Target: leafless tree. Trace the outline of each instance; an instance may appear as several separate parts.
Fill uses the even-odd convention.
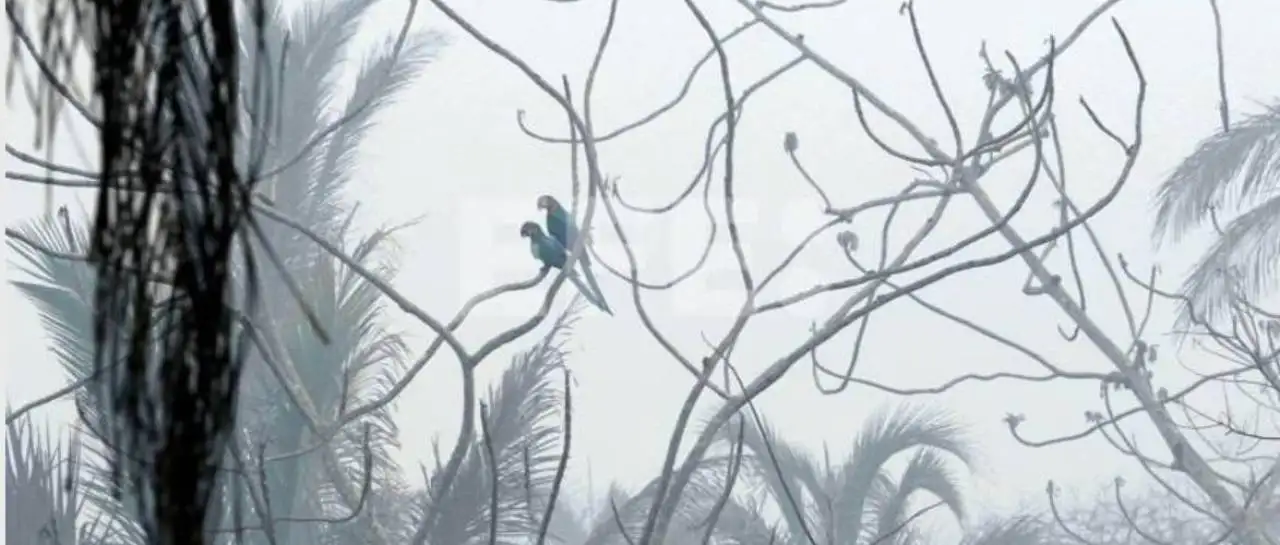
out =
[[[1157,266],[1139,276],[1121,254],[1113,261],[1101,250],[1099,257],[1110,274],[1131,328],[1129,345],[1115,371],[1098,378],[1102,409],[1084,413],[1089,426],[1079,432],[1046,439],[1029,439],[1021,433],[1022,415],[1010,415],[1007,420],[1015,439],[1037,448],[1099,435],[1117,451],[1137,462],[1157,488],[1147,495],[1147,502],[1167,506],[1159,521],[1137,521],[1121,494],[1122,479],[1116,478],[1112,503],[1126,534],[1134,534],[1147,542],[1170,542],[1169,531],[1190,543],[1267,543],[1275,538],[1276,491],[1280,460],[1276,447],[1280,438],[1278,423],[1280,334],[1280,315],[1256,302],[1242,284],[1224,301],[1215,302],[1218,320],[1211,320],[1193,296],[1159,287]],[[1154,307],[1179,308],[1181,328],[1174,332],[1178,345],[1161,352],[1147,326]],[[1143,414],[1154,424],[1164,444],[1159,450],[1141,444],[1128,420]],[[1184,354],[1211,355],[1210,365],[1186,363]],[[1191,376],[1189,383],[1174,386],[1178,369],[1170,369],[1170,360]],[[1130,297],[1135,295],[1145,301],[1141,319],[1136,319]],[[1120,408],[1124,391],[1138,400],[1137,406]],[[1222,398],[1215,408],[1208,408],[1205,395]],[[1081,313],[1074,317],[1083,329],[1090,323]],[[1090,242],[1101,249],[1099,239],[1090,232]],[[1051,482],[1048,491],[1051,504],[1056,490]]]
[[[1087,545],[1131,545],[1146,544],[1193,545],[1237,543],[1232,532],[1218,521],[1203,515],[1199,506],[1187,503],[1183,492],[1171,493],[1160,486],[1127,486],[1125,479],[1117,478],[1114,482],[1090,497],[1077,498],[1075,502],[1061,498],[1061,491],[1051,484],[1047,489],[1051,519],[1050,526],[1057,537],[1057,542]],[[1193,489],[1194,485],[1178,487],[1184,489]]]
[[[1155,300],[1181,298],[1155,286],[1156,272],[1134,273],[1122,256],[1115,259],[1088,221],[1099,205],[1082,206],[1068,193],[1064,158],[1057,123],[1058,112],[1051,100],[1040,112],[1024,83],[1028,75],[1063,53],[1092,22],[1119,2],[1109,0],[1098,7],[1045,59],[1022,71],[1010,82],[993,69],[989,74],[994,112],[1008,102],[1021,105],[1028,131],[1024,147],[1035,148],[1035,176],[1044,176],[1053,188],[1060,225],[1081,228],[1054,240],[1045,240],[1042,249],[1032,251],[1027,237],[1007,222],[982,186],[972,182],[990,169],[989,163],[1022,148],[1008,144],[998,153],[945,154],[931,138],[918,138],[928,157],[917,157],[885,147],[893,155],[926,167],[949,167],[950,183],[960,176],[960,192],[974,199],[1015,255],[1028,267],[1028,277],[1021,290],[1028,297],[1047,297],[1073,322],[1069,330],[1058,330],[1067,343],[1082,338],[1094,345],[1111,367],[1106,371],[1080,371],[1060,368],[1036,350],[931,303],[885,279],[884,284],[934,312],[993,341],[1017,350],[1048,372],[1039,375],[1000,373],[992,375],[964,374],[935,387],[891,387],[850,376],[851,372],[826,366],[815,354],[811,358],[816,375],[864,385],[899,394],[937,393],[970,381],[1004,379],[1041,382],[1058,379],[1094,381],[1099,385],[1105,411],[1090,411],[1086,430],[1043,440],[1026,436],[1025,416],[1010,414],[1007,419],[1010,431],[1021,443],[1038,448],[1103,433],[1120,451],[1135,458],[1171,494],[1176,490],[1160,472],[1173,472],[1185,477],[1195,498],[1178,497],[1221,525],[1223,538],[1251,545],[1268,544],[1267,531],[1262,522],[1273,489],[1274,454],[1250,461],[1251,474],[1243,479],[1220,470],[1221,456],[1208,455],[1212,444],[1197,437],[1206,420],[1215,418],[1195,409],[1185,399],[1199,388],[1228,379],[1254,385],[1268,400],[1245,409],[1251,414],[1261,409],[1261,419],[1271,418],[1276,368],[1274,313],[1238,294],[1231,305],[1229,330],[1213,326],[1205,319],[1192,319],[1195,334],[1219,352],[1228,368],[1202,372],[1189,386],[1174,392],[1158,386],[1151,371],[1157,352],[1149,326]],[[1086,311],[1086,284],[1080,272],[1080,244],[1095,251],[1123,310],[1127,332],[1108,333]],[[1110,198],[1122,185],[1143,145],[1142,116],[1147,83],[1119,24],[1114,23],[1137,76],[1136,105],[1130,137],[1101,120],[1085,100],[1080,101],[1085,113],[1122,152],[1125,160]],[[1139,448],[1120,423],[1142,414],[1156,430],[1172,461],[1159,462]],[[815,58],[803,41],[768,19],[772,5],[743,6],[809,58]],[[876,278],[892,264],[863,265],[847,246],[848,261],[857,269]],[[848,79],[856,97],[869,96],[858,83],[824,61],[823,68],[842,81]],[[1216,425],[1234,436],[1259,436],[1221,418]],[[1117,409],[1115,397],[1132,396],[1136,406]],[[806,352],[820,342],[824,329],[817,329],[814,340],[801,346]],[[920,133],[899,116],[888,115],[915,135]],[[914,10],[910,2],[902,9],[914,22]],[[990,138],[985,128],[977,139],[980,146]],[[953,165],[946,158],[959,156],[965,161]],[[788,151],[793,151],[795,139],[788,138]],[[857,240],[851,235],[843,235],[846,244]],[[1180,419],[1175,410],[1183,409],[1188,417]],[[726,414],[737,407],[730,401]]]
[[[983,79],[991,95],[981,124],[967,145],[946,96],[936,78],[911,3],[902,5],[922,63],[952,130],[950,149],[945,149],[858,78],[827,59],[779,21],[786,12],[840,8],[842,1],[788,5],[743,0],[738,3],[747,19],[729,32],[718,31],[694,1],[685,2],[690,14],[708,35],[709,51],[690,74],[690,79],[711,59],[718,70],[726,107],[712,122],[704,162],[694,179],[676,201],[654,208],[639,208],[623,200],[621,181],[607,184],[597,149],[607,141],[621,138],[668,112],[680,98],[615,130],[597,130],[591,116],[593,84],[619,20],[616,1],[612,2],[580,99],[575,102],[566,79],[556,87],[513,52],[463,17],[443,0],[431,2],[470,36],[520,70],[564,111],[570,122],[567,136],[545,135],[520,119],[525,134],[544,142],[570,146],[577,199],[580,167],[585,173],[587,198],[582,221],[590,232],[597,202],[626,254],[626,267],[607,267],[631,286],[632,300],[649,334],[695,378],[675,426],[661,475],[653,484],[653,501],[636,543],[664,542],[683,495],[717,436],[717,431],[803,359],[811,361],[817,371],[848,383],[853,370],[832,370],[817,360],[816,349],[879,307],[958,272],[1022,258],[1051,295],[1072,313],[1081,310],[1043,263],[1044,248],[1085,222],[1110,202],[1124,184],[1142,146],[1142,113],[1147,83],[1120,24],[1115,22],[1117,50],[1128,56],[1134,71],[1135,113],[1131,124],[1133,136],[1126,141],[1083,102],[1084,110],[1103,134],[1117,142],[1126,158],[1109,193],[1085,207],[1061,195],[1061,221],[1043,233],[1028,238],[1012,228],[1009,220],[1021,210],[1039,181],[1048,177],[1059,194],[1064,189],[1046,170],[1051,138],[1058,137],[1053,116],[1053,64],[1095,20],[1118,2],[1105,2],[1063,40],[1054,40],[1025,67],[1010,53],[1005,58],[1013,75],[1004,77],[992,61]],[[798,243],[783,261],[761,271],[751,267],[743,253],[744,241],[735,219],[735,155],[738,126],[747,99],[782,73],[802,64],[812,64],[847,87],[861,127],[885,153],[921,168],[924,177],[905,183],[899,193],[851,205],[835,204],[798,158],[799,136],[790,132],[783,139],[783,148],[824,205],[814,213],[827,215],[828,221]],[[743,296],[737,315],[698,357],[675,345],[646,310],[645,294],[677,284],[696,274],[703,261],[672,281],[660,284],[642,279],[620,211],[663,214],[680,204],[701,185],[708,192],[717,166],[722,174],[724,227],[739,267]],[[762,294],[816,238],[858,217],[885,211],[886,235],[902,204],[909,201],[933,202],[934,208],[905,245],[889,248],[887,242],[875,267],[863,267],[852,255],[857,237],[847,230],[833,238],[850,256],[853,274],[848,278],[768,301]],[[782,351],[765,372],[733,388],[727,359],[753,318],[818,296],[837,296],[843,303],[804,339]],[[737,90],[732,83],[729,41],[752,27],[763,27],[795,51],[797,57],[759,80]],[[940,217],[957,198],[973,198],[989,219],[991,225],[949,243],[941,250],[917,256],[925,239],[935,234]],[[1022,190],[1012,204],[1002,209],[980,182],[989,173],[1020,152],[1036,154]],[[681,462],[677,461],[696,402],[707,389],[723,401]],[[910,135],[921,151],[904,151],[884,141],[868,122],[869,112],[878,112]],[[1009,241],[1009,250],[976,260],[947,260],[959,251],[995,233]],[[711,378],[720,364],[726,378],[721,385]],[[1109,351],[1123,359],[1123,351],[1109,343]],[[706,251],[716,244],[714,230]],[[1096,329],[1089,336],[1106,340]]]

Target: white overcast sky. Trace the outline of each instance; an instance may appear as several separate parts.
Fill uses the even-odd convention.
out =
[[[538,214],[533,200],[548,191],[568,202],[568,150],[526,138],[514,123],[519,108],[542,134],[565,134],[563,113],[523,76],[423,2],[414,26],[445,30],[455,41],[382,118],[365,143],[352,192],[359,199],[365,225],[427,215],[425,222],[402,235],[403,269],[394,286],[416,303],[445,321],[472,293],[528,276],[535,268],[516,229]],[[804,64],[751,99],[740,127],[736,171],[739,213],[749,258],[760,277],[820,220],[820,203],[791,166],[780,144],[786,130],[799,133],[801,159],[840,205],[894,194],[916,174],[879,151],[859,129],[847,90],[812,64]],[[1152,251],[1149,234],[1151,192],[1175,164],[1218,125],[1212,22],[1208,0],[1126,0],[1111,12],[1126,26],[1149,82],[1143,153],[1124,192],[1094,223],[1112,256],[1121,251],[1136,268],[1162,263],[1170,283],[1204,245]],[[598,272],[617,317],[587,312],[570,343],[577,380],[574,483],[584,484],[588,459],[598,490],[609,479],[634,487],[656,472],[691,378],[642,328],[623,282]],[[1046,480],[1091,487],[1135,468],[1098,438],[1036,451],[1016,444],[1000,420],[1006,412],[1026,413],[1025,433],[1037,439],[1080,430],[1085,410],[1102,410],[1095,384],[972,383],[923,401],[947,407],[968,423],[984,457],[977,483],[985,506],[1005,509],[1023,501],[1041,505]],[[985,99],[978,48],[984,38],[996,62],[1010,49],[1025,66],[1045,51],[1050,33],[1065,36],[1098,1],[918,1],[919,19],[935,66],[970,143]],[[913,49],[908,23],[895,0],[853,0],[839,9],[778,19],[948,147],[950,134]],[[594,119],[600,132],[634,120],[673,97],[708,42],[681,1],[625,1],[595,90]],[[1109,188],[1123,159],[1116,146],[1090,124],[1076,100],[1083,95],[1118,133],[1131,139],[1135,81],[1114,30],[1104,16],[1059,63],[1057,101],[1070,185],[1079,201],[1089,204]],[[964,372],[1041,371],[1032,361],[901,299],[876,313],[857,374],[902,388],[935,385]],[[624,196],[647,206],[665,203],[686,184],[700,163],[707,126],[723,105],[713,62],[698,78],[687,100],[659,121],[601,147],[604,170],[620,177]],[[1073,370],[1110,371],[1109,363],[1085,340],[1063,343],[1054,328],[1068,322],[1051,300],[1021,295],[1025,266],[1015,262],[960,275],[921,292],[928,300],[1036,348],[1056,364]],[[579,93],[608,8],[605,0],[560,4],[541,0],[453,2],[477,27],[519,55],[554,84],[566,72]],[[856,385],[829,397],[816,392],[808,366],[798,365],[758,403],[789,440],[842,455],[866,416],[894,398]],[[707,269],[676,290],[643,295],[663,331],[692,359],[707,353],[699,335],[722,335],[739,303],[740,290],[723,229]],[[1253,112],[1280,88],[1275,4],[1261,0],[1223,2],[1232,116]],[[446,452],[460,418],[457,363],[442,355],[405,391],[398,404],[405,462],[430,458],[432,435],[441,434]],[[63,385],[63,374],[49,354],[34,309],[7,282],[0,292],[9,402],[13,407]],[[646,280],[663,281],[694,262],[705,239],[706,220],[698,197],[662,219],[624,215]],[[811,321],[840,302],[829,300],[755,320],[737,351],[737,365],[749,379],[802,338]],[[738,91],[797,54],[760,27],[728,45]],[[765,299],[852,274],[835,251],[834,234],[820,240]],[[1091,315],[1124,346],[1130,341],[1113,290],[1090,247],[1081,251]],[[541,293],[505,297],[480,309],[465,325],[462,338],[473,346],[532,313]],[[0,212],[7,226],[43,211],[43,189],[8,181],[0,186]],[[377,7],[359,42],[365,46],[394,33],[408,3],[387,1]],[[983,181],[1005,207],[1021,188],[1029,161],[1011,162]],[[7,142],[29,151],[32,118],[18,95],[0,123]],[[935,241],[963,237],[985,224],[970,202],[954,204]],[[1050,225],[1052,196],[1045,184],[1015,224],[1031,237]],[[749,16],[735,1],[701,1],[722,33]],[[828,365],[844,365],[852,345],[852,329],[821,350]],[[626,265],[611,228],[603,221],[594,228],[606,259]],[[432,340],[428,327],[395,310],[392,314],[418,347]],[[1168,307],[1158,308],[1148,341],[1167,343]],[[481,379],[490,380],[510,361],[510,349],[483,363]],[[1136,419],[1129,427],[1158,458],[1168,455]],[[1158,379],[1173,390],[1182,379],[1167,356]],[[65,402],[39,410],[38,414],[65,423],[72,413]],[[877,239],[879,219],[854,222],[864,242]],[[994,238],[959,256],[967,259],[1005,248]],[[897,144],[908,142],[876,114],[872,123]],[[74,146],[64,138],[58,155],[75,162]],[[711,204],[721,217],[719,173]],[[903,224],[920,221],[922,208],[914,207]],[[62,190],[58,203],[76,198]],[[80,140],[92,140],[80,123]]]

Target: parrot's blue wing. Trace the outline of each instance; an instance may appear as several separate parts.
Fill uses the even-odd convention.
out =
[[[531,252],[545,267],[564,268],[567,260],[567,254],[562,246],[552,239],[544,236],[531,241]]]

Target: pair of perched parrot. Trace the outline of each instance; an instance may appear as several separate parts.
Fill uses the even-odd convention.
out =
[[[548,195],[541,195],[537,201],[537,208],[545,211],[545,221],[549,237],[536,222],[528,221],[521,226],[520,233],[522,237],[530,239],[530,244],[532,255],[542,263],[544,270],[550,268],[565,269],[570,254],[580,235],[580,231],[572,218],[564,208],[555,198]],[[584,244],[580,259],[583,275],[590,286],[584,285],[570,264],[567,277],[591,303],[608,314],[613,314],[609,308],[590,268],[589,252]]]

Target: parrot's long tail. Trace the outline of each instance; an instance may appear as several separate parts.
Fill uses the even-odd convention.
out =
[[[568,278],[585,298],[595,306],[606,313],[612,316],[612,312],[606,304],[594,294],[592,289],[587,286],[575,273],[569,273]]]
[[[607,313],[612,314],[611,310],[607,303],[603,294],[589,265],[584,259],[582,265],[583,275],[593,294],[600,307]]]

